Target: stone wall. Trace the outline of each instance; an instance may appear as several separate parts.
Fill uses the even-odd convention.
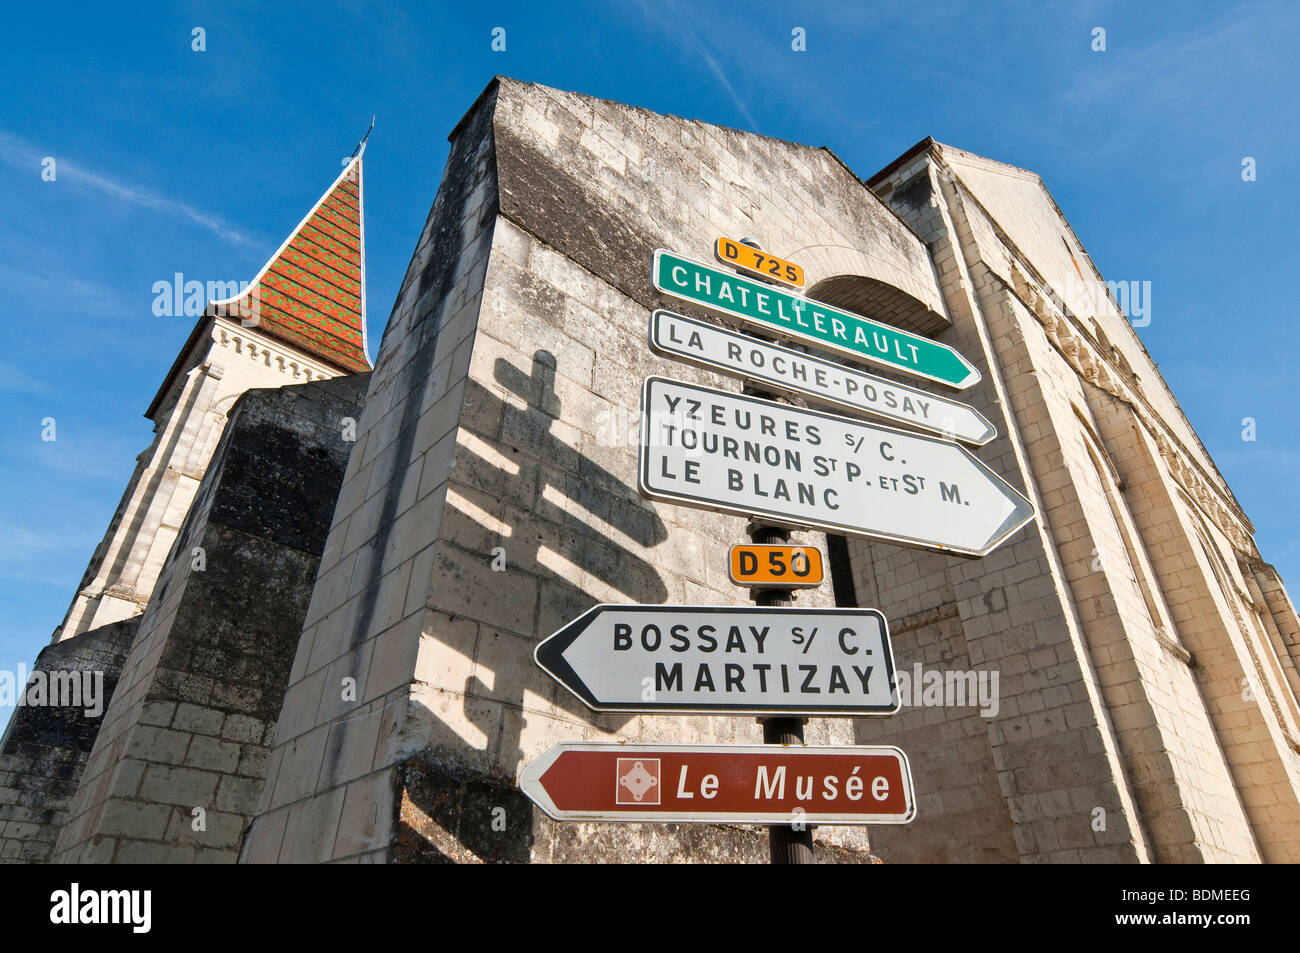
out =
[[[0,862],[47,862],[62,827],[140,622],[138,617],[97,628],[44,648],[32,668],[46,676],[41,706],[21,706],[13,712],[0,747]],[[80,701],[79,705],[57,704],[49,689],[51,673],[64,680],[70,672],[82,679],[79,690],[58,701]]]
[[[986,558],[972,560],[804,532],[791,541],[824,549],[834,580],[798,595],[798,606],[873,605],[887,615],[908,705],[893,719],[812,719],[808,743],[898,743],[911,757],[919,811],[912,825],[872,829],[872,848],[890,862],[1198,862],[1300,860],[1300,619],[1278,576],[1254,548],[1253,529],[1041,180],[1032,173],[926,141],[865,185],[830,152],[498,78],[453,131],[447,169],[394,305],[374,373],[239,395],[252,386],[320,374],[226,320],[200,323],[157,402],[159,425],[61,634],[38,668],[104,671],[108,709],[96,720],[70,708],[20,708],[0,748],[0,860],[243,862],[758,861],[767,853],[762,827],[555,823],[531,805],[516,786],[521,767],[559,741],[754,743],[762,734],[753,717],[594,715],[532,663],[536,643],[597,603],[747,605],[726,574],[726,548],[747,538],[745,519],[645,501],[635,489],[641,381],[653,373],[736,393],[739,382],[651,354],[646,322],[655,307],[699,313],[654,291],[648,278],[655,247],[709,260],[717,235],[751,239],[806,268],[810,296],[939,338],[970,358],[984,378],[961,395],[999,428],[977,456],[1033,501],[1038,517]],[[819,862],[870,861],[864,828],[819,829]],[[993,697],[930,696],[933,675],[944,685],[985,686]]]
[[[199,488],[235,401],[247,390],[333,379],[340,371],[226,317],[203,317],[199,321],[149,414],[155,423],[154,440],[139,456],[137,465],[102,541],[97,545],[65,619],[53,636],[57,640],[143,612],[181,525]]]
[[[1293,857],[1297,819],[1294,694],[1287,683],[1289,600],[1241,599],[1250,584],[1232,568],[1256,558],[1247,521],[1049,195],[1033,174],[932,143],[872,182],[931,245],[953,321],[952,343],[968,356],[983,353],[988,378],[968,394],[1004,435],[979,453],[1001,473],[1017,472],[1039,513],[1034,529],[989,557],[974,564],[854,543],[856,589],[893,617],[956,615],[963,635],[939,668],[968,663],[1001,674],[1000,713],[981,722],[997,773],[997,792],[971,774],[951,744],[932,745],[934,732],[953,741],[973,715],[915,710],[889,722],[864,725],[859,736],[917,748],[919,819],[909,830],[883,832],[876,845],[886,859],[925,859],[959,828],[948,855],[977,860],[981,844],[1007,827],[999,802],[1007,805],[1017,854],[1023,860],[1247,861]],[[973,824],[965,823],[971,799],[985,807]],[[1260,684],[1259,698],[1242,692],[1245,684]],[[900,666],[906,669],[908,646],[899,644]]]
[[[746,538],[744,519],[645,502],[635,490],[639,392],[644,376],[661,373],[735,392],[738,383],[652,356],[646,342],[649,310],[668,303],[648,286],[652,252],[659,245],[707,259],[717,233],[754,238],[777,253],[798,258],[814,281],[848,278],[851,293],[889,305],[900,320],[942,328],[948,321],[924,244],[828,152],[503,79],[492,85],[455,132],[443,183],[390,318],[294,670],[261,809],[241,856],[245,861],[471,859],[734,859],[760,856],[763,833],[739,828],[682,829],[645,825],[558,825],[547,820],[518,795],[515,779],[521,766],[560,740],[754,742],[762,735],[752,718],[597,716],[534,667],[535,644],[598,601],[744,605],[748,595],[726,580],[726,547]],[[863,829],[827,828],[823,858],[868,858]],[[854,732],[849,720],[817,719],[807,729],[809,743],[850,743]],[[832,605],[830,584],[798,597],[801,605]],[[340,682],[350,676],[365,684],[355,703],[340,700]],[[493,807],[504,810],[506,830],[492,829]],[[825,537],[797,533],[795,540],[825,547]]]
[[[367,375],[352,375],[325,382],[246,392],[237,402],[211,464],[158,580],[53,856],[60,862],[233,862],[244,828],[251,819],[266,771],[271,739],[351,443],[349,421],[358,418]]]
[[[421,712],[407,710],[413,674],[434,664],[423,635],[429,584],[436,564],[454,591],[456,569],[437,549],[452,467],[496,205],[490,95],[481,100],[453,141],[444,177],[386,327],[354,449],[351,454],[296,655],[257,816],[243,843],[241,862],[320,862],[336,858],[385,859],[398,830],[397,765],[420,749],[407,741]],[[501,591],[497,604],[511,606],[514,598]]]

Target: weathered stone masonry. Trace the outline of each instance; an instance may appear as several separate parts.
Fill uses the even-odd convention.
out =
[[[261,812],[243,848],[245,861],[412,858],[413,833],[481,857],[697,859],[759,856],[762,832],[734,829],[722,837],[631,825],[555,825],[533,811],[513,788],[519,766],[557,741],[606,738],[751,742],[762,736],[751,718],[593,717],[534,667],[530,656],[535,643],[597,601],[742,604],[747,600],[725,577],[725,547],[745,538],[743,519],[645,503],[634,489],[640,381],[653,372],[716,385],[712,376],[652,356],[645,342],[649,311],[660,303],[647,284],[654,247],[706,248],[718,232],[757,236],[767,247],[794,252],[812,276],[841,279],[851,292],[932,327],[947,323],[924,244],[829,153],[502,79],[487,91],[454,134],[445,179],[390,319],[288,695]],[[848,720],[817,720],[809,726],[808,741],[847,743],[853,731]],[[338,702],[339,679],[364,673],[366,689],[357,706]],[[864,832],[841,827],[818,835],[865,855]],[[508,837],[491,831],[488,806],[506,807]],[[461,799],[450,793],[477,783],[496,795]],[[800,605],[829,604],[830,592],[801,595]],[[495,548],[504,550],[507,572],[490,569]]]
[[[39,707],[19,707],[13,714],[0,745],[0,862],[43,862],[48,860],[77,787],[139,624],[139,616],[96,628],[46,647],[37,658],[33,670],[66,678],[69,672],[101,679],[98,713],[87,706],[47,705]]]
[[[926,141],[870,182],[930,243],[951,308],[959,351],[990,354],[991,416],[1007,436],[980,453],[996,470],[1022,472],[1039,514],[1035,528],[975,565],[856,543],[858,596],[916,632],[895,640],[900,662],[997,668],[1002,674],[1002,704],[997,718],[916,708],[890,723],[861,725],[861,739],[894,741],[915,754],[920,817],[909,831],[880,829],[875,842],[887,858],[976,860],[989,856],[1052,861],[1294,861],[1300,848],[1300,777],[1291,675],[1295,661],[1280,633],[1295,623],[1290,601],[1251,597],[1247,578],[1261,562],[1249,537],[1253,530],[1037,175]]]
[[[363,144],[236,302],[209,302],[144,415],[154,423],[154,441],[141,455],[104,538],[96,548],[68,612],[41,664],[65,659],[77,667],[102,668],[108,691],[114,687],[144,611],[153,595],[168,590],[156,585],[240,397],[251,389],[326,380],[370,368],[365,351],[364,226],[361,212]],[[0,816],[5,815],[3,858],[46,859],[61,828],[105,714],[72,723],[57,711],[46,708],[18,712],[6,744],[0,747]],[[290,434],[262,439],[256,451],[244,439],[241,453],[266,454],[268,472],[293,464],[294,431],[312,414],[300,412],[262,421],[270,429],[289,422]],[[229,749],[210,745],[190,746],[189,765],[225,773]],[[288,531],[285,513],[255,496],[242,502],[252,519],[260,509],[267,523]],[[119,822],[119,832],[150,839],[155,825],[148,811],[136,811],[137,824]],[[312,531],[322,536],[330,513],[299,502],[300,511],[287,519],[319,524]],[[316,489],[332,505],[331,476],[319,473]],[[326,399],[329,389],[301,398],[301,409]],[[298,455],[297,464],[312,466],[311,455]],[[284,671],[271,673],[270,684],[282,681]],[[273,619],[281,607],[269,607],[264,615]],[[267,704],[273,718],[279,698]]]
[[[995,670],[1002,679],[997,713],[918,705],[891,721],[813,722],[809,740],[897,741],[912,754],[920,803],[915,825],[872,832],[888,858],[925,860],[1155,861],[1288,859],[1297,848],[1290,602],[1262,596],[1232,605],[1250,583],[1232,569],[1256,560],[1246,521],[1118,308],[1091,306],[1101,280],[1036,175],[926,142],[872,181],[888,208],[829,153],[502,79],[489,88],[456,132],[444,183],[393,313],[291,686],[263,809],[244,847],[245,860],[408,860],[426,856],[541,860],[694,857],[675,830],[553,825],[521,802],[511,783],[520,765],[558,740],[752,740],[756,728],[737,719],[592,717],[530,666],[531,646],[597,600],[710,604],[741,601],[722,576],[725,545],[742,538],[743,521],[639,500],[635,483],[634,421],[641,378],[654,372],[734,389],[713,376],[651,357],[644,344],[647,311],[662,303],[647,285],[648,261],[655,246],[704,255],[717,234],[743,235],[806,267],[810,296],[939,336],[980,365],[985,380],[963,395],[1000,427],[980,457],[1035,501],[1040,519],[979,562],[853,542],[838,597],[881,607],[894,624],[900,667]],[[340,678],[368,673],[361,706],[336,701]],[[739,831],[705,849],[740,858],[753,836]],[[823,837],[863,851],[862,831],[830,829]],[[492,807],[513,819],[505,837],[489,829]],[[1242,678],[1258,681],[1258,700],[1237,702]],[[493,553],[505,553],[507,572],[491,572]],[[1170,519],[1181,523],[1182,543],[1170,544]],[[822,590],[800,598],[805,606],[831,598]]]
[[[240,297],[227,302],[209,302],[145,414],[155,424],[155,439],[141,455],[104,538],[96,548],[55,640],[142,613],[180,526],[190,508],[234,401],[248,389],[323,380],[369,369],[365,351],[364,236],[361,148]]]
[[[737,826],[557,824],[536,810],[515,785],[520,767],[559,741],[756,742],[762,731],[752,718],[594,715],[533,665],[534,645],[596,603],[749,604],[726,576],[726,547],[747,538],[745,520],[641,499],[635,487],[641,381],[652,373],[735,392],[740,382],[651,354],[646,338],[649,312],[663,306],[732,326],[653,292],[648,273],[657,246],[706,259],[718,234],[750,239],[805,268],[810,297],[943,340],[972,360],[984,378],[961,395],[999,428],[977,456],[1035,503],[1037,519],[980,561],[799,531],[792,541],[825,548],[834,578],[796,604],[876,606],[889,618],[899,671],[998,677],[988,709],[911,687],[910,705],[892,719],[813,719],[809,743],[898,743],[911,757],[919,814],[907,827],[849,828],[818,829],[820,862],[1121,862],[1292,861],[1300,858],[1300,619],[1278,576],[1253,546],[1253,529],[1038,175],[925,140],[865,183],[829,152],[498,77],[453,130],[445,175],[397,296],[373,374],[249,394],[224,413],[250,385],[285,381],[284,347],[221,318],[200,324],[155,404],[164,420],[70,615],[81,630],[146,605],[112,581],[159,579],[142,617],[70,638],[40,664],[99,665],[122,676],[104,717],[90,725],[39,708],[20,712],[0,754],[0,860],[54,858],[84,861],[398,862],[760,861],[765,831]],[[353,190],[346,172],[273,261],[307,343],[350,307],[349,364],[311,370],[325,376],[366,366],[359,163]],[[294,292],[294,267],[333,261]],[[191,570],[195,546],[206,551],[206,569]],[[341,420],[360,416],[352,444]]]
[[[248,392],[237,402],[210,467],[161,574],[92,752],[52,859],[63,862],[231,862],[258,800],[268,760],[268,749],[348,453],[347,420],[358,417],[367,375],[352,375],[332,381]],[[203,811],[203,825],[195,830],[195,808]]]

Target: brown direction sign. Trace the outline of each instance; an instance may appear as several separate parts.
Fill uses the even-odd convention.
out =
[[[908,757],[893,746],[785,746],[635,745],[566,743],[557,745],[525,767],[519,778],[520,789],[553,819],[582,821],[786,824],[796,821],[812,825],[905,824],[916,816]]]
[[[760,586],[768,588],[809,588],[819,586],[825,577],[821,552],[816,547],[802,546],[745,544],[731,546],[729,560],[729,574],[732,582],[741,586]]]

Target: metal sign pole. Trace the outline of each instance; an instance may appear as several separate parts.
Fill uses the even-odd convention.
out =
[[[811,826],[803,825],[798,829],[791,825],[769,825],[769,859],[772,864],[813,864],[813,842]],[[782,745],[803,745],[805,719],[799,717],[779,716],[761,718],[765,744]],[[789,543],[789,533],[787,529],[752,523],[749,528],[750,541],[755,544],[772,545]],[[753,601],[759,607],[793,606],[793,595],[787,590],[775,589],[753,591]],[[746,384],[741,393],[780,401],[780,396]],[[760,246],[751,239],[742,239],[742,244],[755,248]]]
[[[770,825],[769,830],[770,862],[774,864],[813,864],[813,843],[811,827],[803,824],[799,830],[792,825]],[[798,717],[778,716],[761,719],[765,744],[786,745],[803,745],[805,719]],[[751,524],[749,532],[752,543],[769,545],[788,543],[789,533],[781,528]],[[790,606],[794,603],[789,591],[780,589],[767,589],[754,592],[753,598],[756,605],[761,607]]]

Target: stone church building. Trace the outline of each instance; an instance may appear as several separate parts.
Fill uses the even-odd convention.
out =
[[[554,822],[519,792],[520,769],[558,742],[757,743],[763,731],[750,716],[594,714],[533,664],[536,643],[598,603],[750,605],[726,574],[727,547],[746,538],[745,518],[646,500],[638,491],[637,426],[643,380],[651,374],[738,393],[741,382],[652,353],[646,340],[650,312],[663,307],[732,328],[733,321],[664,297],[649,280],[656,248],[707,260],[718,235],[745,238],[805,269],[807,297],[951,344],[980,370],[980,382],[961,393],[998,431],[975,455],[1034,504],[1035,519],[979,560],[801,529],[790,539],[825,551],[832,577],[795,605],[877,607],[888,619],[904,707],[889,719],[812,718],[804,730],[808,744],[897,744],[911,759],[917,815],[908,825],[816,829],[821,862],[1298,862],[1300,848],[1300,620],[1277,574],[1254,547],[1252,526],[1038,175],[926,139],[865,181],[831,152],[498,77],[451,132],[449,161],[371,367],[366,350],[361,155],[349,164],[238,301],[211,304],[148,408],[156,432],[37,672],[102,671],[113,696],[97,720],[66,708],[19,707],[0,747],[0,860],[108,862],[751,861],[767,857],[762,827]],[[955,674],[987,677],[992,700],[926,690]]]

